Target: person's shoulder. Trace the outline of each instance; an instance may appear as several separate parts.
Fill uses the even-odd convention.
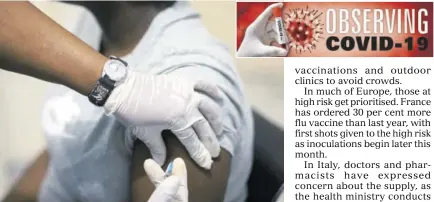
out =
[[[209,31],[202,22],[200,18],[192,18],[190,19],[185,19],[174,24],[166,28],[162,34],[161,41],[160,43],[165,46],[169,46],[187,49],[192,50],[196,49],[205,50],[213,50],[213,52],[217,52],[220,54],[229,54],[228,47],[219,40],[219,39],[209,32]]]
[[[178,2],[170,8],[160,13],[161,15],[157,17],[156,22],[162,22],[159,27],[161,30],[157,41],[158,45],[167,49],[171,49],[172,52],[178,50],[185,53],[194,52],[200,50],[211,50],[215,53],[221,55],[229,55],[228,48],[217,38],[210,32],[203,22],[200,13],[191,7],[190,3],[186,2]]]
[[[202,66],[206,68],[217,70],[217,74],[225,73],[227,78],[238,80],[235,70],[235,64],[233,58],[227,46],[209,32],[207,28],[203,24],[199,17],[193,17],[180,20],[165,28],[156,42],[154,47],[160,58],[163,63],[162,67],[171,68],[175,63],[177,67]]]

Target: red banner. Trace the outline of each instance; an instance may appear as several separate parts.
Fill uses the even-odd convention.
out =
[[[433,57],[433,2],[285,2],[281,12],[283,16],[272,16],[269,23],[274,24],[276,17],[281,17],[284,25],[284,30],[287,40],[285,46],[289,51],[288,56],[293,57]],[[244,37],[245,31],[250,24],[272,3],[258,2],[237,2],[237,47],[239,47]],[[275,40],[270,40],[268,45],[280,46]],[[271,30],[264,30],[264,35],[270,34]]]

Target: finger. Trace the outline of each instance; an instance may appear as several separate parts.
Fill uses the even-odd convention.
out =
[[[264,45],[261,49],[264,56],[272,57],[281,56],[286,56],[287,54],[287,50],[285,49],[273,46],[266,46]]]
[[[162,182],[163,182],[165,175],[165,173],[160,166],[155,161],[151,159],[147,159],[144,163],[143,166],[146,173],[152,183],[156,186],[157,186]]]
[[[185,163],[183,159],[181,158],[176,158],[173,162],[173,166],[172,175],[174,175],[182,178],[187,176],[187,172]]]
[[[170,202],[175,198],[180,186],[180,181],[179,177],[175,176],[170,176],[161,183],[156,189],[153,193],[148,201],[149,202]]]
[[[195,90],[202,92],[209,96],[214,100],[219,103],[220,103],[223,101],[223,97],[222,93],[218,87],[217,86],[204,81],[197,81],[194,87]]]
[[[135,136],[145,144],[149,150],[153,159],[160,165],[163,165],[165,161],[166,157],[166,147],[163,139],[161,134],[162,130],[160,127],[135,127],[132,131],[134,136]]]
[[[201,119],[193,124],[193,127],[200,140],[209,152],[213,158],[218,157],[218,156],[220,152],[220,146],[215,133],[208,122],[204,119]]]
[[[283,3],[274,3],[267,7],[258,17],[255,21],[255,23],[264,24],[265,26],[265,24],[272,15],[274,7],[275,8],[281,8],[283,7]]]
[[[215,135],[220,136],[223,130],[223,126],[222,122],[223,116],[223,109],[216,104],[218,103],[216,103],[208,97],[199,94],[200,100],[198,104],[198,109],[200,112],[205,118],[215,133]]]
[[[187,127],[187,128],[179,130],[172,130],[172,131],[177,137],[184,146],[188,152],[191,158],[200,166],[206,169],[210,169],[212,164],[212,161],[210,153],[208,151],[199,139],[196,133],[193,128],[194,127]]]
[[[277,33],[273,31],[267,32],[267,35],[264,36],[263,39],[263,44],[270,44],[274,41],[277,41],[277,37],[278,37]]]
[[[176,158],[173,162],[173,168],[172,175],[174,175],[180,177],[181,181],[181,186],[185,186],[183,187],[187,188],[187,171],[185,163],[182,158]]]
[[[187,176],[187,171],[185,163],[182,158],[176,158],[173,162],[173,170],[172,174],[175,176],[181,177],[180,178],[180,188],[178,189],[178,193],[177,198],[181,199],[178,201],[188,201],[188,197]]]

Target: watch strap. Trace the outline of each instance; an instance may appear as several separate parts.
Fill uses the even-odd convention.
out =
[[[105,75],[99,79],[96,83],[96,84],[91,91],[88,96],[89,101],[97,106],[104,106],[104,105],[109,97],[115,86],[115,82],[112,80],[106,75]]]
[[[106,75],[103,70],[103,74],[100,79],[99,78],[95,85],[91,91],[88,95],[88,98],[90,102],[97,106],[104,106],[116,85],[116,81],[112,80],[108,75]],[[109,56],[109,60],[115,60],[121,62],[127,69],[129,64],[125,61],[121,59],[114,56]],[[104,66],[105,70],[106,66]],[[108,63],[104,64],[107,65]]]

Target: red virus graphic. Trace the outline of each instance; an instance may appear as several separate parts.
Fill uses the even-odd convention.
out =
[[[310,53],[315,48],[317,43],[320,38],[323,39],[322,34],[323,25],[318,18],[323,14],[316,10],[310,10],[307,6],[306,9],[293,9],[288,12],[285,12],[284,20],[285,24],[285,28],[288,33],[288,42],[289,50],[294,49],[297,53],[305,52],[307,49]]]

